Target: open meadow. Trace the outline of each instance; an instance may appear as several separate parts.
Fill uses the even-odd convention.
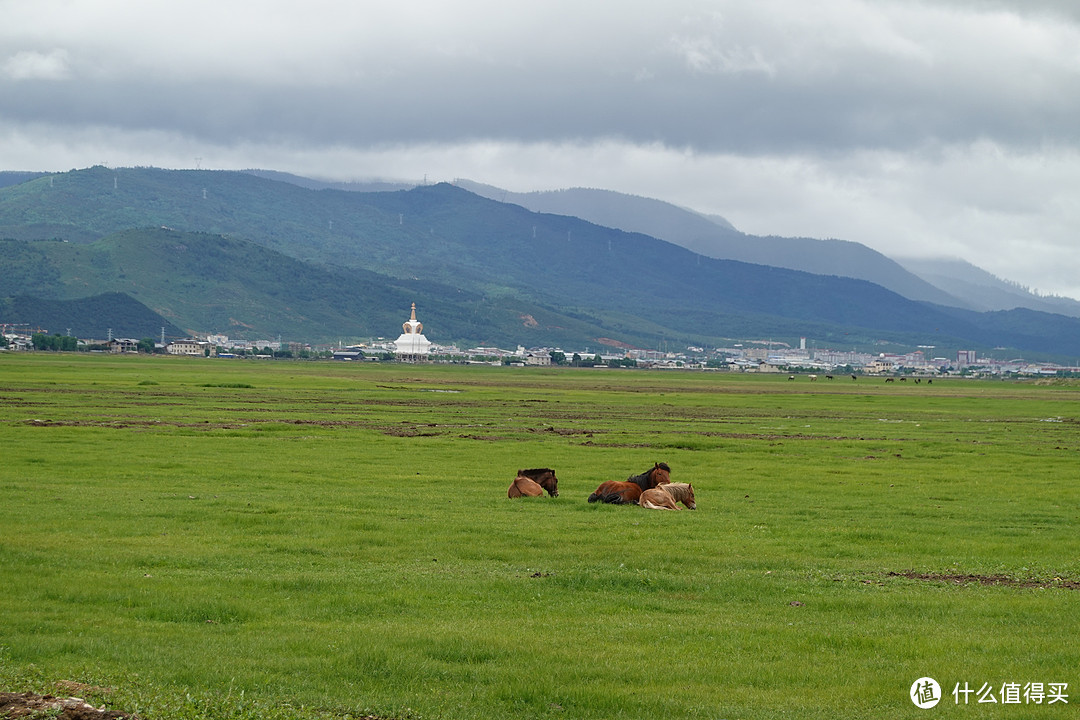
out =
[[[1080,691],[1080,385],[1063,381],[937,380],[924,384],[705,372],[521,368],[6,353],[0,361],[0,691],[57,692],[58,680],[88,684],[93,700],[144,718],[554,718],[1077,718]],[[599,483],[643,472],[659,460],[670,464],[672,481],[693,483],[698,510],[671,512],[585,502]],[[517,468],[553,467],[559,477],[559,498],[506,498]],[[925,676],[940,683],[940,705],[920,710],[910,697],[913,682]]]

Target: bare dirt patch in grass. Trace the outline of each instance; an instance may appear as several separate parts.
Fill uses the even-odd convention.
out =
[[[1056,577],[1051,580],[1046,580],[1015,578],[1002,575],[991,575],[948,573],[923,573],[912,571],[888,572],[887,577],[902,577],[915,580],[945,582],[960,585],[976,584],[980,585],[1003,586],[1025,588],[1060,588],[1072,590],[1080,590],[1080,581]]]
[[[112,694],[112,688],[96,687],[73,681],[60,681],[55,683],[55,690],[62,695],[56,696],[49,694],[42,695],[32,692],[0,692],[0,718],[13,720],[17,719],[34,720],[45,718],[52,720],[139,720],[139,716],[132,713],[108,709],[103,704],[96,707],[80,696],[106,696]],[[342,715],[357,720],[386,720],[382,716],[368,714],[360,715],[350,713]]]
[[[29,692],[20,693],[0,693],[0,718],[56,718],[60,720],[112,720],[122,718],[135,718],[131,714],[107,709],[103,706],[96,708],[79,697],[58,697],[50,695],[40,695]]]

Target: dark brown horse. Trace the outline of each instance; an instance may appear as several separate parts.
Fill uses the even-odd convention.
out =
[[[661,484],[670,483],[670,467],[665,463],[661,462],[654,464],[653,468],[641,474],[629,477],[626,481],[607,481],[601,484],[588,498],[588,502],[601,502],[615,504],[637,504],[641,494],[644,490],[654,488]]]
[[[518,469],[516,477],[508,489],[508,498],[515,498],[525,496],[541,496],[545,490],[553,497],[558,497],[557,485],[558,481],[554,470],[549,468]]]

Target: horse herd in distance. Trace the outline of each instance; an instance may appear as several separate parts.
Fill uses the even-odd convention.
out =
[[[810,374],[806,376],[811,382],[818,380],[818,374]],[[890,376],[884,379],[884,383],[893,383],[897,378]],[[793,381],[796,379],[796,375],[792,374],[788,376],[788,381]],[[829,374],[824,376],[828,380],[836,379],[834,375]],[[899,380],[901,382],[906,382],[908,377],[900,375]],[[921,377],[915,377],[913,381],[917,384],[921,383]],[[857,380],[858,376],[854,374],[849,375],[853,381]],[[931,378],[927,378],[927,384],[933,384],[933,379]]]
[[[697,509],[692,483],[672,483],[670,479],[671,468],[665,462],[656,462],[653,467],[642,473],[628,477],[626,481],[604,481],[588,498],[588,503],[598,502],[623,505],[635,505],[649,509],[679,510],[680,501],[688,510]],[[525,497],[540,497],[546,492],[552,497],[558,497],[558,480],[554,470],[549,468],[519,469],[506,494],[511,499]]]

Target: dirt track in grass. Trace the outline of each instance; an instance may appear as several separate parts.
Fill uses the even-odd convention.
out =
[[[61,720],[111,720],[136,717],[128,713],[107,709],[103,706],[97,708],[78,697],[58,697],[50,695],[39,695],[31,692],[11,693],[0,693],[0,718],[57,718]]]
[[[139,716],[131,713],[108,709],[103,705],[95,707],[80,697],[63,695],[67,693],[77,693],[81,695],[110,695],[113,689],[95,687],[72,681],[62,681],[55,684],[57,689],[63,696],[41,695],[31,692],[0,692],[0,718],[34,720],[47,717],[51,720],[138,720]],[[383,720],[377,716],[371,715],[358,716],[349,714],[355,720]]]
[[[1026,588],[1059,588],[1073,590],[1080,590],[1080,581],[1056,577],[1049,581],[1043,580],[1013,578],[1001,575],[919,573],[912,571],[886,573],[890,577],[902,577],[915,580],[945,582],[960,585],[974,584]]]

